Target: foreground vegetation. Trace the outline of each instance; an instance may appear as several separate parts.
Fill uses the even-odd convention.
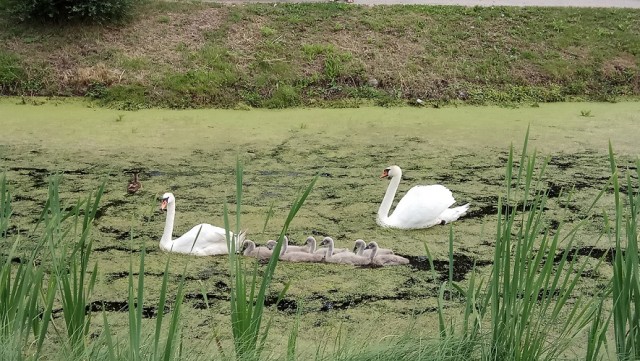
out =
[[[281,108],[299,106],[357,107],[362,104],[394,105],[408,103],[415,104],[418,99],[435,106],[446,103],[497,104],[575,100],[611,101],[640,94],[640,9],[606,9],[426,6],[353,6],[337,3],[224,6],[217,4],[150,1],[140,7],[129,22],[107,26],[72,25],[60,27],[13,23],[6,15],[0,21],[0,95],[85,96],[122,109],[137,109],[155,106],[178,108],[205,107],[241,108],[252,107]]]
[[[564,234],[561,224],[553,230],[544,224],[544,211],[549,191],[541,183],[547,164],[536,165],[538,158],[535,153],[528,155],[526,142],[518,164],[511,149],[507,163],[505,178],[506,198],[500,198],[493,264],[488,279],[472,273],[466,286],[453,281],[453,272],[440,287],[437,310],[440,324],[440,339],[423,340],[413,334],[413,330],[381,342],[360,339],[361,344],[324,340],[318,342],[336,342],[337,351],[327,353],[323,347],[316,346],[315,360],[555,360],[582,347],[577,359],[597,360],[604,356],[602,350],[611,346],[620,361],[640,358],[640,291],[637,218],[640,208],[640,192],[632,178],[640,179],[640,160],[636,164],[636,173],[622,176],[610,147],[611,175],[615,205],[608,236],[614,243],[614,271],[608,286],[596,294],[587,296],[575,292],[589,261],[577,260],[578,253],[571,248],[578,226]],[[13,243],[12,249],[2,257],[0,272],[0,334],[0,357],[13,360],[68,359],[135,360],[212,359],[187,352],[193,344],[181,337],[181,307],[184,300],[184,269],[175,295],[168,292],[171,257],[167,257],[158,300],[158,311],[170,305],[170,320],[164,326],[165,312],[157,312],[155,326],[144,330],[142,317],[145,299],[145,249],[139,252],[137,277],[134,273],[135,256],[131,253],[128,277],[128,337],[115,337],[106,311],[102,309],[102,328],[97,334],[91,329],[92,299],[99,266],[92,258],[92,230],[105,184],[66,211],[60,199],[58,177],[51,177],[47,201],[30,237],[36,242],[30,256],[16,258],[16,247],[21,240],[7,236],[12,216],[11,196],[4,175],[0,180],[0,231],[2,245]],[[261,327],[265,300],[277,263],[277,257],[272,257],[264,273],[256,267],[246,267],[240,256],[229,255],[231,280],[230,301],[234,350],[225,350],[213,330],[209,331],[223,359],[262,360],[271,321]],[[242,191],[242,167],[239,163],[236,169],[236,230],[240,228]],[[280,234],[280,240],[312,189],[317,176],[294,204]],[[287,349],[274,358],[296,360],[297,322],[290,331]],[[445,304],[464,303],[463,313],[452,318]],[[454,269],[453,230],[450,236],[449,270]],[[576,345],[576,338],[586,334],[588,345]],[[620,178],[625,178],[626,195],[620,193]],[[56,354],[45,350],[54,345],[61,350]],[[560,242],[567,246],[555,259]],[[607,255],[603,255],[594,269],[598,270]],[[225,226],[230,226],[225,205]],[[276,304],[283,299],[284,288]],[[603,189],[595,203],[608,189]]]

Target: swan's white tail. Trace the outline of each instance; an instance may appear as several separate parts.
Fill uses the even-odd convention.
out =
[[[466,204],[461,206],[446,209],[440,216],[439,218],[446,223],[449,223],[455,221],[462,216],[464,216],[467,212],[470,206],[470,202]]]
[[[235,235],[234,236],[236,243],[236,253],[240,253],[242,249],[243,244],[246,237],[247,229],[240,231],[240,233]]]

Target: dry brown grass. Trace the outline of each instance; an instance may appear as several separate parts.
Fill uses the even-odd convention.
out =
[[[253,105],[259,105],[256,97],[272,97],[283,84],[293,86],[303,98],[338,99],[351,97],[349,89],[365,87],[371,78],[379,83],[370,97],[388,96],[412,99],[416,97],[448,101],[458,99],[471,88],[507,91],[514,85],[535,88],[544,100],[544,87],[551,85],[566,89],[569,96],[638,95],[640,51],[632,42],[640,35],[640,11],[612,11],[605,19],[593,9],[568,10],[551,9],[420,7],[357,7],[334,4],[287,5],[278,7],[266,5],[232,5],[151,3],[130,23],[118,26],[33,29],[24,27],[0,33],[0,39],[4,41],[3,51],[18,56],[25,68],[46,65],[48,78],[41,83],[51,85],[35,91],[43,94],[85,94],[92,84],[110,87],[140,86],[149,88],[150,97],[138,101],[159,106],[169,98],[192,99],[190,104],[205,106],[220,94],[227,94],[226,105],[254,97]],[[578,11],[580,23],[563,23],[563,16],[574,17]],[[303,49],[315,46],[325,50],[311,56]],[[225,84],[213,94],[205,94],[206,89],[216,88]],[[586,84],[590,94],[579,94]]]

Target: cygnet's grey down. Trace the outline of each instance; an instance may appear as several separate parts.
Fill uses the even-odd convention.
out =
[[[266,247],[271,250],[276,246],[277,242],[276,240],[268,240],[265,244]]]
[[[324,254],[303,252],[292,251],[294,252],[289,251],[288,239],[285,235],[283,244],[281,250],[279,259],[284,261],[295,262],[320,262],[324,259],[325,255]]]
[[[355,240],[354,253],[361,256],[368,257],[372,254],[372,250],[368,249],[365,249],[367,245],[364,240],[360,239]],[[394,254],[393,250],[385,248],[378,248],[377,253],[377,255],[390,254]]]
[[[331,263],[336,263],[356,265],[366,265],[370,263],[370,258],[356,255],[356,253],[348,252],[334,253],[334,240],[330,237],[325,237],[320,245],[327,246],[325,261]]]
[[[287,253],[296,252],[313,253],[310,250],[311,246],[307,238],[307,242],[302,246],[288,245],[289,240],[287,236],[284,236],[285,242],[287,246],[287,250],[286,251]],[[314,244],[314,248],[315,250],[315,246]]]
[[[347,252],[352,253],[351,250],[344,248],[335,248],[334,246],[332,254],[341,253]],[[328,250],[328,247],[324,246],[326,247],[321,247],[316,249],[315,253],[319,253],[326,254]],[[333,242],[333,239],[330,237],[326,237],[323,239],[323,243],[321,243],[321,245],[325,245],[324,241],[328,238]],[[312,238],[314,237],[309,237]]]
[[[405,264],[409,264],[409,259],[396,255],[389,254],[381,255],[377,255],[378,247],[377,243],[374,240],[367,245],[366,249],[370,249],[372,252],[370,258],[372,265],[382,266],[401,265]]]
[[[257,247],[253,241],[249,240],[245,240],[243,244],[245,248],[243,252],[243,256],[255,257],[259,259],[266,259],[270,258],[272,254],[272,250],[271,250],[266,247]]]

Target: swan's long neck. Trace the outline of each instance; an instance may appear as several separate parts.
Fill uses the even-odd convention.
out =
[[[171,249],[172,238],[172,234],[174,225],[175,211],[175,202],[172,202],[167,205],[167,213],[164,230],[160,243],[161,248],[167,250]]]
[[[386,191],[385,195],[381,204],[378,211],[378,224],[383,225],[387,223],[387,219],[389,218],[389,214],[394,197],[402,177],[400,173],[392,178]]]
[[[317,247],[316,245],[316,241],[314,237],[309,237],[309,246],[310,248],[309,253],[313,253],[315,252]]]

